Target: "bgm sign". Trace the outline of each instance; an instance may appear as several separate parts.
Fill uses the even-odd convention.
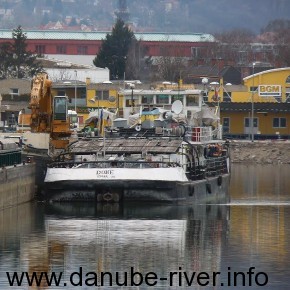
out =
[[[281,85],[259,85],[258,92],[259,92],[259,96],[264,97],[270,96],[279,97],[281,96]]]

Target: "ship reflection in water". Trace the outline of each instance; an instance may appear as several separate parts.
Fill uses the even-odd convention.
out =
[[[84,273],[93,272],[100,276],[101,272],[120,273],[126,272],[132,276],[131,268],[145,275],[151,271],[159,277],[169,278],[169,273],[177,271],[182,267],[182,271],[212,271],[212,267],[219,270],[220,266],[222,240],[226,238],[227,218],[227,207],[215,206],[183,207],[159,205],[133,204],[123,206],[116,204],[86,206],[86,214],[83,207],[76,204],[53,204],[48,209],[45,218],[45,230],[47,234],[49,246],[52,249],[56,247],[64,251],[57,254],[55,261],[59,269],[68,273],[79,271],[81,266]],[[169,281],[159,281],[157,286],[167,289]],[[172,282],[173,286],[178,286],[178,282],[176,278]],[[65,212],[67,218],[62,218],[61,212]],[[108,287],[108,278],[103,281]],[[121,281],[124,281],[123,274]]]
[[[289,267],[290,253],[290,208],[289,195],[290,191],[289,170],[286,166],[280,169],[280,174],[273,174],[273,167],[255,168],[238,166],[233,169],[231,192],[232,204],[221,205],[176,206],[145,204],[108,204],[100,205],[81,203],[26,204],[0,212],[0,289],[9,289],[6,272],[22,271],[33,272],[63,273],[60,286],[49,286],[44,280],[39,287],[24,285],[10,289],[108,289],[109,275],[104,276],[104,287],[90,287],[85,285],[86,278],[98,277],[98,283],[103,272],[110,272],[114,283],[118,271],[120,284],[126,281],[124,272],[128,273],[127,281],[129,285],[134,271],[145,275],[151,271],[151,280],[146,280],[151,284],[155,281],[152,277],[159,277],[154,289],[289,289],[290,279]],[[250,267],[254,267],[251,287],[244,287],[242,276],[237,279],[237,286],[233,287],[234,280],[228,281],[229,271],[245,273],[245,284],[249,286],[248,272]],[[264,272],[268,278],[268,284],[262,287],[254,283],[257,272]],[[144,281],[139,287],[115,286],[109,289],[148,289]],[[196,275],[192,280],[192,272],[205,272],[198,284]],[[215,279],[216,286],[213,286],[213,272],[221,272]],[[265,276],[260,275],[256,282],[263,284]],[[78,286],[70,286],[70,275],[75,272],[72,281]],[[138,284],[140,276],[136,274],[133,280]],[[83,286],[79,286],[81,270]],[[187,287],[187,283],[192,283],[191,287]],[[92,285],[92,279],[87,282]]]

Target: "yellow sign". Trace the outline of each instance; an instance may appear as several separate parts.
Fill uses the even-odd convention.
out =
[[[259,85],[259,91],[258,89],[259,95],[260,96],[281,96],[281,85]]]

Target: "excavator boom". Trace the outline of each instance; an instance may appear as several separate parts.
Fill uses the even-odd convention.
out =
[[[52,83],[49,79],[47,73],[39,73],[32,79],[31,96],[29,106],[31,113],[30,124],[32,133],[49,133],[49,147],[54,149],[64,149],[68,145],[71,134],[69,118],[68,117],[68,109],[67,105],[68,101],[66,96],[52,96],[51,89]]]

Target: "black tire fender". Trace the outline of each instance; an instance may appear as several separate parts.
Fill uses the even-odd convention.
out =
[[[212,193],[211,184],[210,183],[206,183],[206,189],[207,193],[211,194]]]
[[[222,176],[218,176],[217,181],[218,186],[221,186],[223,181]]]

